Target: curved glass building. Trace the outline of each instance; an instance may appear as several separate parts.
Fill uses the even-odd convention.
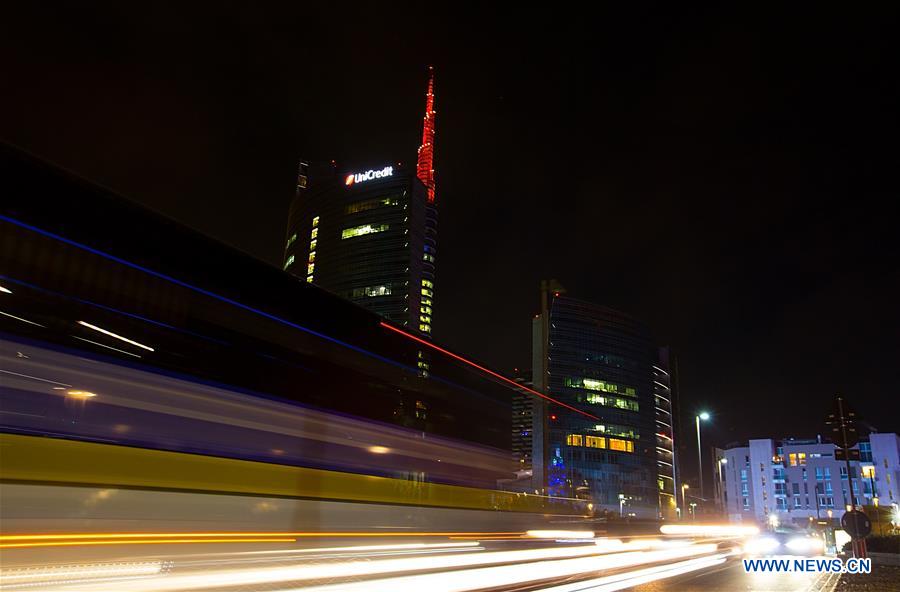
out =
[[[284,263],[285,270],[377,313],[393,323],[431,336],[434,289],[434,267],[436,259],[436,210],[429,200],[426,187],[417,177],[414,170],[405,169],[398,164],[379,165],[373,168],[342,168],[335,164],[315,164],[301,163],[296,192],[290,211]]]
[[[619,514],[650,518],[672,516],[675,507],[672,414],[672,403],[666,351],[658,348],[650,331],[643,323],[625,313],[558,294],[549,299],[546,343],[542,343],[539,330],[535,334],[535,348],[545,351],[546,371],[544,386],[551,396],[570,407],[546,412],[535,423],[536,429],[544,428],[545,434],[535,440],[543,443],[543,470],[540,478],[551,495],[579,497],[592,500],[596,507]]]

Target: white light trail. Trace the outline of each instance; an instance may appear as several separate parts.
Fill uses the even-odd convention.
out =
[[[40,324],[20,317],[1,311],[0,310],[0,315],[3,315],[25,323],[45,328],[45,326]]]
[[[547,592],[611,592],[628,588],[714,566],[726,562],[726,557],[722,555],[689,560],[666,565],[647,568],[595,579],[541,589]]]
[[[66,584],[84,582],[95,582],[100,579],[147,576],[159,574],[162,569],[162,562],[135,562],[128,563],[92,564],[18,568],[5,568],[0,574],[0,586],[26,585],[31,586],[54,584]]]
[[[155,351],[153,348],[117,334],[107,330],[83,321],[78,321],[78,324],[112,337],[152,352]]]
[[[258,555],[297,554],[349,552],[394,551],[408,551],[438,549],[480,548],[480,543],[476,541],[470,542],[426,543],[417,543],[382,545],[367,545],[300,549],[292,549],[257,551],[250,551],[214,554],[214,556],[229,555],[247,556]]]
[[[105,348],[112,350],[129,355],[135,357],[140,358],[141,356],[127,351],[87,339],[78,336],[72,335],[73,338],[83,341]]]
[[[644,552],[634,552],[551,561],[539,561],[530,563],[445,572],[321,586],[306,588],[294,588],[280,592],[394,592],[398,590],[427,590],[431,592],[460,592],[514,585],[560,577],[567,577],[609,569],[615,569],[663,561],[693,557],[714,552],[717,545],[705,544],[678,549]]]
[[[558,530],[530,530],[526,532],[526,536],[531,538],[550,539],[591,539],[595,536],[593,531],[580,531]]]
[[[470,554],[351,561],[306,564],[284,567],[212,570],[181,575],[170,573],[164,578],[123,582],[68,586],[64,590],[89,590],[93,592],[169,592],[185,590],[199,590],[224,586],[262,586],[317,579],[345,579],[366,576],[389,576],[393,574],[423,570],[453,570],[426,574],[389,577],[361,582],[342,582],[309,589],[333,592],[337,590],[384,592],[413,589],[425,589],[431,592],[450,592],[493,587],[604,570],[701,556],[715,552],[716,544],[702,544],[670,549],[603,554],[593,545],[559,547],[511,551],[468,553]]]
[[[698,536],[708,536],[712,537],[717,536],[729,537],[752,536],[759,533],[759,528],[755,526],[715,525],[698,525],[676,524],[671,524],[660,527],[660,532],[664,534],[673,535]]]

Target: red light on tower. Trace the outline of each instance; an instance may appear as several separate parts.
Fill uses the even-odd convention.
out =
[[[428,66],[428,77],[422,143],[418,150],[417,167],[417,177],[426,187],[429,204],[435,200],[435,187],[433,161],[435,126],[434,93],[434,67]]]

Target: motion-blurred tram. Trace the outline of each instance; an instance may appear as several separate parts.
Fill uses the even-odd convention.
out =
[[[0,169],[0,432],[2,517],[5,533],[166,529],[335,531],[372,528],[437,530],[518,529],[590,515],[587,502],[501,491],[497,484],[515,473],[509,450],[511,398],[516,387],[449,352],[387,325],[376,315],[40,161],[4,147]]]

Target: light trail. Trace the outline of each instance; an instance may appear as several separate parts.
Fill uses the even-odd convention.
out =
[[[115,333],[84,321],[79,320],[78,324],[111,337],[115,338],[127,343],[151,352],[155,352],[154,348]]]
[[[1,549],[72,546],[94,546],[127,545],[167,544],[220,543],[261,543],[284,542],[296,542],[296,538],[210,538],[188,539],[183,538],[171,539],[137,539],[115,540],[69,541],[33,542],[2,544]]]
[[[660,527],[660,532],[669,535],[700,536],[717,537],[715,536],[730,537],[752,536],[759,533],[759,528],[755,526],[740,526],[724,524],[691,525],[685,524],[668,524]]]
[[[151,533],[91,533],[0,535],[0,549],[12,543],[27,542],[31,543],[61,541],[69,542],[99,540],[110,540],[125,543],[132,539],[152,539],[156,538],[179,539],[183,538],[202,539],[218,537],[235,538],[245,537],[266,538],[278,537],[303,538],[331,538],[402,537],[452,537],[456,536],[477,537],[514,537],[523,536],[523,532],[346,532],[274,532],[223,532]]]
[[[587,417],[595,420],[602,421],[599,417],[583,411],[514,381],[500,374],[463,357],[426,340],[409,333],[382,321],[379,325],[405,337],[453,358],[509,384],[517,388]]]
[[[115,563],[83,565],[69,565],[44,567],[4,568],[0,575],[0,586],[51,584],[72,583],[80,581],[96,581],[102,579],[147,576],[158,575],[162,570],[163,566],[160,561],[149,562]]]
[[[435,556],[416,557],[301,564],[290,566],[242,569],[205,570],[186,574],[167,573],[166,577],[122,582],[96,583],[48,589],[69,590],[89,590],[93,592],[168,592],[209,589],[221,586],[251,586],[258,587],[314,580],[332,580],[363,577],[382,576],[427,570],[433,573],[382,578],[360,582],[344,582],[317,586],[312,590],[356,590],[393,592],[397,590],[424,589],[434,592],[487,588],[626,567],[697,557],[715,552],[717,547],[714,543],[649,551],[630,551],[608,555],[593,545],[559,547]]]
[[[717,546],[711,544],[676,550],[622,553],[613,555],[589,557],[551,561],[536,561],[529,563],[425,574],[303,588],[291,588],[280,592],[394,592],[398,590],[427,590],[431,592],[458,592],[516,585],[562,577],[569,577],[609,569],[615,569],[697,556],[714,552]]]
[[[717,555],[707,558],[693,559],[672,564],[641,569],[620,574],[540,589],[546,592],[611,592],[640,585],[715,566],[724,563],[727,558],[723,555]]]
[[[558,530],[530,530],[525,533],[527,537],[531,538],[546,539],[593,539],[594,535],[594,531],[580,531]]]
[[[237,555],[263,555],[286,554],[331,553],[339,552],[408,551],[438,549],[475,548],[479,547],[478,542],[448,542],[444,543],[413,543],[386,545],[367,545],[302,549],[277,550],[241,552],[233,553]]]

